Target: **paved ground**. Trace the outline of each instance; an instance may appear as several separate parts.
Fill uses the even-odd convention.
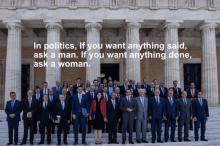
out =
[[[161,144],[157,143],[153,144],[152,143],[144,144],[139,144],[135,143],[135,145],[146,146],[155,146],[159,145],[170,146],[179,146],[192,145],[196,146],[209,145],[218,145],[220,146],[220,108],[209,108],[210,116],[208,123],[207,121],[206,138],[210,141],[206,142],[201,141],[197,142],[194,141],[194,133],[193,131],[189,131],[189,135],[190,135],[189,139],[193,141],[189,142],[175,142],[177,143],[169,142]],[[8,134],[7,123],[5,120],[6,115],[5,115],[4,111],[0,111],[0,120],[3,122],[0,122],[0,145],[6,145],[8,142]],[[95,140],[93,132],[92,134],[87,134],[86,137],[88,145],[95,145]],[[74,141],[73,128],[71,125],[71,130],[69,135],[68,136],[68,145],[72,145]],[[23,124],[24,123],[20,122],[19,129],[19,144],[21,143],[23,135]],[[109,146],[111,145],[106,143],[108,143],[108,134],[104,133],[102,137],[102,140],[103,146],[107,145]],[[57,138],[56,134],[52,134],[52,144],[50,145],[56,145],[57,143]],[[40,140],[40,135],[36,133],[34,140],[34,144],[37,145],[37,144]],[[122,139],[122,134],[118,133],[118,139],[119,145],[121,145]],[[148,142],[151,142],[151,132],[147,132],[147,138]],[[79,134],[79,146],[81,145],[81,134]],[[135,138],[136,134],[134,132],[133,134],[133,139],[135,142]],[[162,138],[163,140],[164,133],[163,131],[162,134]],[[127,142],[125,146],[131,145]],[[176,133],[176,141],[177,139],[177,131]],[[27,141],[27,145],[29,145],[29,141]]]

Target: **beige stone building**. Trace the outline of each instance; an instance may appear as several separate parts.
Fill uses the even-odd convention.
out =
[[[203,90],[204,94],[204,98],[208,99],[209,106],[219,106],[220,76],[220,0],[6,0],[0,0],[0,106],[2,110],[6,101],[10,99],[9,96],[10,91],[16,91],[18,100],[24,98],[28,89],[33,89],[37,85],[42,87],[44,81],[48,81],[49,87],[55,86],[55,80],[67,81],[74,84],[77,77],[81,78],[82,82],[91,81],[102,73],[119,80],[122,85],[124,78],[134,79],[137,82],[146,77],[149,85],[156,77],[160,83],[164,79],[166,87],[172,87],[172,80],[178,80],[178,86],[188,91],[190,81],[195,82],[197,88]],[[189,53],[192,58],[167,58],[163,60],[160,58],[145,58],[141,59],[117,58],[107,58],[106,53],[143,53],[147,51],[154,53],[165,53],[167,56],[171,50],[165,48],[164,51],[149,49],[143,49],[139,52],[138,50],[120,49],[115,50],[111,49],[94,49],[89,53],[104,53],[106,58],[100,58],[89,60],[89,58],[80,58],[82,50],[62,49],[48,49],[47,53],[75,53],[79,58],[46,59],[42,58],[34,58],[34,53],[43,53],[44,49],[34,49],[34,43],[41,44],[52,44],[59,42],[67,44],[73,44],[79,49],[81,41],[90,44],[141,44],[145,43],[156,44],[171,44],[184,43],[188,50],[178,49],[172,50],[176,53]],[[48,62],[88,62],[91,67],[65,67],[61,68],[57,67],[34,67],[34,62],[43,62],[44,60]]]

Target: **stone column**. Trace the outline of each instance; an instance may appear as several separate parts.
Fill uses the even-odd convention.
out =
[[[127,55],[126,62],[126,78],[130,79],[128,80],[134,79],[136,83],[141,81],[140,63],[140,58],[130,58],[130,53],[139,53],[140,51],[136,48],[132,47],[132,49],[129,49],[129,43],[130,45],[135,44],[140,44],[139,33],[139,29],[141,28],[141,24],[137,22],[131,22],[127,24],[126,33],[126,51]]]
[[[87,56],[86,60],[88,63],[90,67],[87,67],[86,70],[86,80],[93,84],[93,80],[96,79],[98,78],[96,77],[100,77],[100,58],[91,58],[93,59],[89,60],[89,53],[100,53],[100,49],[90,49],[89,51],[87,46]],[[100,44],[100,31],[102,27],[102,25],[98,23],[94,22],[90,22],[85,25],[85,29],[87,30],[87,44],[96,44],[98,47]]]
[[[15,92],[16,94],[16,99],[21,100],[21,60],[22,56],[21,49],[21,30],[24,29],[24,28],[20,20],[4,20],[3,22],[6,26],[8,30],[7,46],[6,65],[6,71],[5,90],[5,106],[8,100],[10,100],[10,92]]]
[[[202,34],[202,49],[201,53],[202,65],[201,63],[202,69],[201,68],[202,74],[202,85],[203,97],[208,100],[208,102],[209,106],[214,107],[219,107],[218,88],[217,61],[216,45],[215,30],[216,26],[217,28],[217,24],[213,23],[203,24],[199,29],[201,30]]]
[[[46,60],[48,63],[48,67],[46,69],[46,81],[48,84],[48,88],[50,88],[56,86],[56,81],[61,80],[61,69],[58,64],[61,60],[62,59],[58,58],[58,53],[60,53],[60,49],[57,49],[58,46],[55,47],[57,48],[51,49],[49,48],[47,49],[48,57]],[[47,30],[47,44],[51,44],[60,43],[61,39],[61,30],[63,27],[61,23],[61,20],[56,22],[52,20],[45,20],[45,26]],[[54,53],[55,53],[55,58],[51,58],[51,54]],[[51,63],[54,62],[55,62],[55,67],[51,67]]]
[[[169,54],[172,52],[174,53],[178,53],[179,55],[179,48],[173,49],[168,49],[167,46],[169,44],[174,45],[172,44],[177,44],[178,40],[178,29],[180,25],[179,23],[175,22],[168,22],[170,23],[165,23],[163,27],[161,28],[163,29],[165,33],[164,32],[165,42],[165,50],[166,56],[164,69],[164,73],[165,85],[167,88],[172,87],[173,87],[173,81],[176,80],[178,81],[178,84],[179,88],[181,84],[180,81],[180,71],[179,62],[179,58],[169,58]]]

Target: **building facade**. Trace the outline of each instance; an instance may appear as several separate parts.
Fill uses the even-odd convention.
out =
[[[4,108],[4,104],[10,99],[9,93],[15,90],[18,100],[25,96],[28,89],[32,89],[36,86],[42,87],[44,81],[48,81],[49,87],[55,86],[56,80],[67,81],[75,85],[75,78],[80,77],[84,83],[88,81],[92,82],[96,78],[102,73],[108,74],[123,83],[123,78],[133,79],[137,82],[141,82],[143,78],[147,78],[148,84],[156,77],[160,83],[164,79],[166,88],[173,86],[173,80],[178,80],[178,86],[185,90],[189,89],[189,82],[196,82],[196,87],[202,90],[210,106],[214,107],[219,106],[219,97],[220,61],[220,1],[216,0],[7,0],[0,0],[0,98],[1,108]],[[157,44],[173,44],[184,43],[188,50],[175,49],[173,53],[189,53],[192,58],[167,58],[164,60],[157,58],[132,59],[126,58],[97,58],[90,60],[87,54],[87,58],[34,58],[34,53],[43,53],[44,49],[38,49],[34,48],[34,43],[41,44],[53,44],[56,42],[64,42],[70,44],[75,44],[78,49],[81,41],[90,44],[124,44],[141,44],[146,42]],[[88,62],[91,67],[74,67],[70,68],[66,67],[61,68],[57,67],[33,67],[34,62],[43,62],[44,60],[48,62],[56,62],[75,61]],[[120,49],[116,50],[103,48],[104,49],[94,49],[89,53],[143,53],[146,51],[161,53],[159,50],[139,50]],[[77,56],[81,56],[81,50],[55,49],[47,49],[48,57],[52,53],[76,53]],[[171,50],[165,48],[164,53],[169,54]],[[107,68],[112,68],[109,72]]]

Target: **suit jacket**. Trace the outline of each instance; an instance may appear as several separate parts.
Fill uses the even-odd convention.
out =
[[[32,113],[32,117],[30,119],[34,120],[38,120],[35,118],[37,118],[36,114],[37,116],[38,101],[37,99],[33,98],[32,97],[31,107],[29,107],[29,103],[28,98],[26,98],[22,100],[22,106],[23,114],[23,118],[21,119],[25,120],[29,119],[27,117],[27,113],[30,112]]]
[[[108,93],[111,97],[110,90],[111,87],[112,91],[113,93],[115,89],[113,86],[108,86]]]
[[[71,108],[69,103],[64,101],[65,103],[64,111],[62,107],[61,101],[58,101],[55,106],[54,113],[54,121],[57,120],[57,115],[61,116],[60,120],[62,123],[63,120],[66,121],[70,120],[70,116],[69,116],[71,113]]]
[[[176,91],[176,89],[173,87],[174,93],[174,94],[176,98],[177,99],[181,98],[181,93],[182,95],[181,91],[181,88],[178,88],[178,86]],[[178,92],[178,96],[177,94],[177,90]]]
[[[124,97],[123,99],[122,97],[120,104],[120,108],[122,112],[123,121],[125,119],[131,118],[129,119],[132,119],[133,120],[135,116],[136,107],[136,103],[135,99],[130,97],[130,106],[126,97]],[[125,110],[128,108],[132,109],[132,112],[129,112]]]
[[[161,88],[163,88],[161,86],[159,87],[160,91],[160,97],[166,98],[167,96],[168,90],[165,86],[164,89],[164,95],[163,93]]]
[[[109,101],[111,97],[110,96],[108,92],[107,94],[107,101]],[[102,98],[105,99],[104,92],[102,94]]]
[[[133,95],[137,97],[139,96],[139,91],[137,90],[141,90],[137,88],[133,90]]]
[[[73,95],[78,93],[77,89],[77,85],[76,83],[73,87]]]
[[[71,103],[72,99],[72,97],[66,94],[65,101],[66,102]],[[64,96],[65,96],[65,95],[64,94]]]
[[[93,92],[94,93],[94,97],[91,96],[91,92],[90,91],[86,93],[87,98],[88,96],[89,104],[89,110],[91,106],[93,100],[96,99],[96,94],[97,93]]]
[[[43,101],[42,97],[43,99],[43,94],[40,93],[40,97],[39,100],[36,101],[41,102]],[[36,93],[31,97],[37,99]]]
[[[113,104],[111,100],[110,99],[107,103],[107,116],[108,122],[118,122],[118,118],[119,120],[121,118],[120,109],[120,102],[117,100],[115,100],[115,109],[113,108]]]
[[[53,118],[54,114],[54,110],[56,106],[55,106],[58,101],[59,101],[59,97],[55,94],[53,94],[53,99],[54,100],[50,101],[50,94],[48,97],[48,101],[49,101],[51,105],[50,104],[51,108],[51,112],[52,114],[51,113],[53,119],[54,117]]]
[[[72,92],[72,96],[70,92],[71,91],[67,91],[66,95],[67,93],[67,95],[72,97],[74,94],[73,90]]]
[[[192,98],[191,90],[190,88],[187,92],[187,98],[191,98],[190,99]],[[198,98],[197,95],[198,91],[199,90],[195,89],[194,98]]]
[[[152,116],[152,119],[157,119],[155,118],[162,119],[163,119],[163,116],[166,115],[165,100],[164,98],[160,97],[159,96],[159,101],[160,99],[158,106],[155,99],[155,96],[154,96],[150,98],[149,103],[149,116]]]
[[[147,94],[149,97],[153,97],[154,96],[154,92],[151,91],[151,87],[147,92]]]
[[[86,112],[89,113],[89,104],[88,97],[84,94],[82,94],[82,98],[81,103],[80,105],[79,100],[78,94],[74,94],[76,95],[73,95],[72,100],[72,114],[75,114],[78,118],[79,116],[79,115],[82,110],[82,108],[84,108],[88,111]]]
[[[62,95],[62,89],[64,88],[60,87],[59,86],[59,90],[58,92],[57,87],[52,87],[52,88],[54,92],[54,95],[55,93],[58,97],[61,93]]]
[[[50,117],[48,116],[50,115],[52,119],[53,112],[52,114],[52,111],[53,107],[51,102],[49,100],[47,103],[47,106],[45,110],[43,103],[44,105],[44,102],[40,102],[38,105],[38,121],[43,122],[47,122],[48,121]]]
[[[125,90],[124,84],[120,86],[120,93],[121,95],[126,96],[126,91]],[[127,85],[128,86],[128,85]],[[128,88],[129,88],[129,87]]]
[[[141,85],[141,88],[145,89],[143,88],[147,89],[145,90],[148,91],[150,90],[150,85],[147,84],[143,85],[145,84]]]
[[[202,120],[200,119],[204,119],[205,120],[208,116],[209,118],[209,113],[208,104],[207,100],[202,98],[202,106],[201,106],[198,98],[194,100],[193,101],[193,116],[196,117],[196,118]]]
[[[179,106],[177,101],[173,96],[172,99],[173,102],[171,106],[171,104],[168,98],[169,98],[169,97],[165,99],[165,103],[166,113],[166,118],[168,119],[169,118],[173,118],[174,120],[175,117],[179,117]]]
[[[135,97],[136,103],[136,113],[135,114],[137,118],[137,120],[143,120],[143,119],[147,120],[148,118],[148,98],[144,97],[143,96],[144,100],[144,106],[143,108],[142,102],[140,96],[136,98]]]
[[[131,88],[134,90],[138,87],[135,85],[133,85],[133,88],[132,87],[132,85],[128,85],[128,88]]]
[[[21,121],[20,114],[22,110],[21,105],[21,101],[17,100],[15,100],[14,105],[12,110],[11,104],[12,100],[9,101],[8,100],[5,108],[5,112],[7,115],[6,121],[16,120],[17,121]],[[13,118],[12,119],[9,115],[11,114],[15,114],[15,117]]]
[[[178,102],[180,114],[179,119],[185,120],[187,118],[185,117],[190,118],[190,116],[193,116],[192,110],[192,106],[191,101],[190,99],[186,98],[187,104],[186,106],[185,103],[184,103],[182,98],[181,98],[177,100],[179,101]]]
[[[101,87],[96,86],[96,88],[94,85],[94,90],[97,94],[97,92],[101,92],[102,94],[103,91]]]
[[[40,90],[40,94],[44,95],[44,88]],[[49,90],[50,89],[46,88],[47,95],[49,95]]]

